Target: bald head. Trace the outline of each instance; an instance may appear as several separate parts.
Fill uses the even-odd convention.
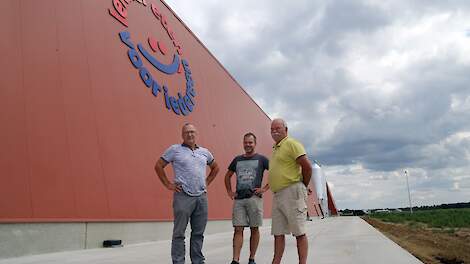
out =
[[[273,120],[271,124],[271,135],[273,139],[276,143],[278,143],[288,135],[287,133],[288,127],[287,129],[287,124],[284,120],[280,118],[277,118]]]

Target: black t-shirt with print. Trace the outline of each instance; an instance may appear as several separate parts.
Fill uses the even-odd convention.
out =
[[[254,193],[254,188],[261,188],[263,177],[264,170],[268,170],[269,166],[269,161],[264,155],[256,154],[251,157],[245,157],[242,155],[235,157],[229,166],[228,170],[235,172],[237,177],[236,191],[237,195],[236,195],[235,199],[241,199],[250,198]]]

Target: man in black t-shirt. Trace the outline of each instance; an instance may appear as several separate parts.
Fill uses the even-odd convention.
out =
[[[256,136],[252,133],[246,133],[243,138],[243,146],[246,153],[235,157],[229,166],[225,178],[225,184],[228,196],[234,200],[233,212],[232,217],[232,222],[234,227],[233,248],[233,259],[231,264],[239,264],[239,259],[243,241],[243,232],[244,228],[249,226],[251,230],[250,245],[250,255],[248,264],[256,264],[254,260],[260,237],[258,227],[262,225],[263,219],[263,207],[262,194],[269,189],[268,183],[262,188],[263,175],[264,171],[268,170],[269,162],[266,157],[255,152],[256,140]],[[231,178],[236,172],[236,192],[232,192]]]

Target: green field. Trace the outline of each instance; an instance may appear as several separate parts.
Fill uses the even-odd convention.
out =
[[[436,228],[470,228],[470,211],[469,207],[464,209],[440,209],[432,210],[414,211],[412,215],[408,212],[373,213],[368,216],[372,218],[376,218],[385,222],[400,223],[406,223],[410,224],[417,223],[421,223],[425,224],[429,227]]]

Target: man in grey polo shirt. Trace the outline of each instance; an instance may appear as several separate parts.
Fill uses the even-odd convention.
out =
[[[190,256],[192,264],[201,264],[205,263],[205,259],[202,253],[202,249],[205,229],[208,217],[208,207],[206,191],[207,186],[213,181],[219,170],[218,166],[209,150],[199,146],[196,143],[197,131],[194,125],[188,123],[183,126],[182,131],[183,144],[174,144],[168,148],[157,162],[155,166],[156,173],[163,184],[167,189],[174,192],[173,199],[174,226],[172,240],[171,253],[173,264],[185,264],[185,231],[189,220],[191,225],[190,252]],[[171,162],[174,172],[174,182],[169,181],[164,169],[167,164]],[[206,178],[206,166],[210,166],[210,173]]]

